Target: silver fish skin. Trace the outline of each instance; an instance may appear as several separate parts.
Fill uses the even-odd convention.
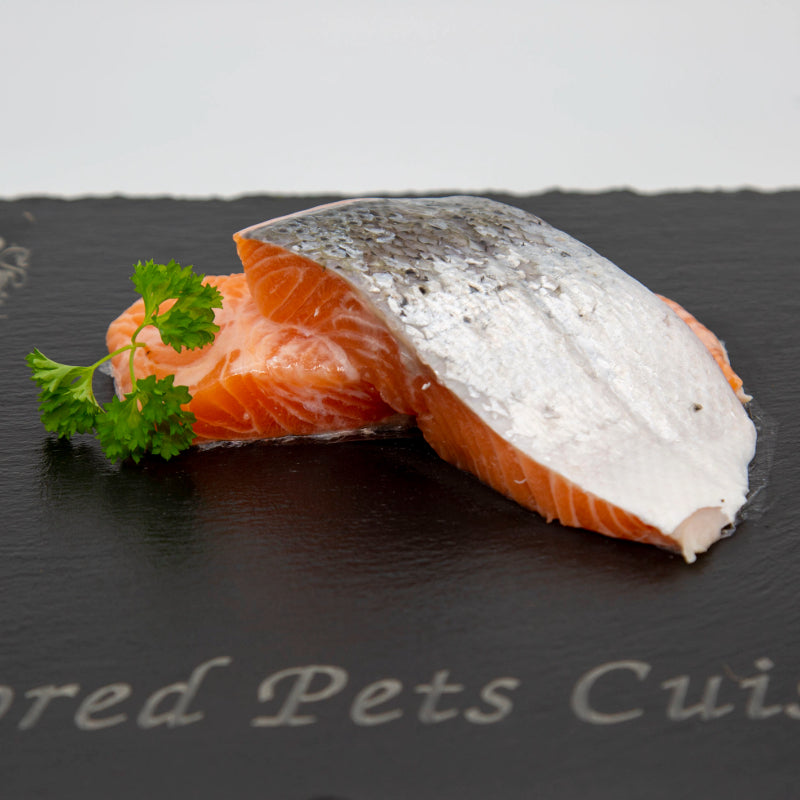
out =
[[[512,206],[470,195],[441,198],[364,198],[322,206],[245,229],[238,236],[271,243],[311,259],[340,276],[370,305],[397,339],[488,426],[526,455],[592,494],[632,514],[674,540],[688,562],[719,538],[745,502],[756,436],[754,426],[715,361],[692,331],[652,292],[589,247],[533,215]]]

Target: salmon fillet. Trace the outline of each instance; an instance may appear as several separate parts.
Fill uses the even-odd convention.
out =
[[[754,454],[755,430],[736,395],[738,376],[724,374],[727,357],[714,336],[701,343],[696,320],[678,312],[589,248],[527,213],[479,197],[403,200],[369,199],[336,203],[248,228],[234,236],[253,299],[264,318],[321,334],[345,351],[361,380],[377,388],[383,402],[400,413],[413,415],[429,443],[442,457],[549,520],[677,550],[690,562],[721,536],[746,500],[748,464]]]
[[[251,296],[244,273],[225,276],[206,276],[205,281],[217,287],[223,295],[223,307],[216,311],[215,322],[221,327],[212,343],[202,348],[178,352],[162,342],[156,328],[146,327],[137,338],[148,346],[136,350],[133,373],[138,377],[175,375],[175,384],[188,386],[193,399],[187,407],[198,418],[192,428],[200,441],[245,440],[349,431],[396,421],[396,414],[380,397],[375,387],[362,380],[352,360],[333,339],[302,326],[276,323],[261,314]],[[140,299],[109,325],[106,342],[110,352],[128,343],[144,316],[144,302]],[[112,359],[111,367],[118,394],[123,395],[131,389],[128,352]]]

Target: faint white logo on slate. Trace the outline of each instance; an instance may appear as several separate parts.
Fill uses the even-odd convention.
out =
[[[10,289],[21,287],[25,282],[29,265],[30,250],[24,247],[8,243],[0,236],[0,307],[4,304],[9,294]],[[4,318],[6,314],[0,314],[0,318]]]

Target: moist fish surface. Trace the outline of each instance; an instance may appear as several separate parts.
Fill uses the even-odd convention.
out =
[[[590,248],[525,211],[486,199],[467,196],[446,198],[362,199],[335,203],[250,227],[234,236],[254,303],[266,319],[326,338],[341,349],[358,374],[395,411],[413,416],[431,446],[444,458],[549,520],[676,550],[689,562],[723,535],[745,502],[748,485],[747,467],[755,451],[755,428],[742,406],[741,383],[732,371],[726,378],[724,350],[711,356],[715,341],[703,343],[688,314],[683,320],[667,303]]]

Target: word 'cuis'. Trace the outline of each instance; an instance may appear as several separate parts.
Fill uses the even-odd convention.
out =
[[[706,722],[724,717],[738,710],[749,720],[762,720],[781,715],[800,721],[800,702],[777,703],[768,698],[770,679],[769,671],[776,665],[768,658],[762,657],[755,660],[757,675],[737,676],[728,671],[727,677],[718,674],[707,677],[702,685],[686,674],[671,677],[657,684],[660,689],[668,693],[664,713],[668,721],[679,722],[695,718]],[[653,666],[647,662],[636,660],[622,660],[602,664],[586,672],[574,685],[570,700],[571,710],[582,721],[595,725],[617,725],[639,719],[652,710],[652,702],[646,693]],[[613,700],[603,697],[607,683],[614,685]],[[699,691],[694,684],[702,686]]]

